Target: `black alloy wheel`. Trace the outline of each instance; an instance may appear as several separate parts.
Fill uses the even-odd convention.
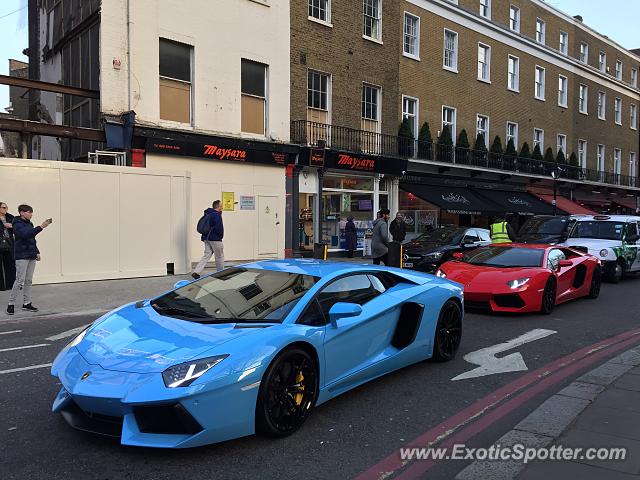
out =
[[[455,356],[461,342],[462,332],[462,311],[460,306],[454,299],[449,299],[443,306],[440,312],[436,327],[432,360],[439,362],[444,362],[452,360]]]
[[[596,267],[593,272],[592,277],[589,294],[587,298],[594,299],[598,298],[600,292],[602,280],[602,275],[600,267]]]
[[[261,382],[256,409],[256,428],[257,432],[270,437],[284,437],[290,435],[300,428],[313,410],[317,396],[318,388],[318,372],[314,361],[304,349],[292,348],[283,351],[271,364],[267,370]]]
[[[541,313],[547,315],[551,313],[555,307],[556,301],[557,287],[555,279],[552,277],[550,277],[547,282],[544,290],[542,296]]]

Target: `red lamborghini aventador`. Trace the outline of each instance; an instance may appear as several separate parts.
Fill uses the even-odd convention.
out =
[[[465,307],[470,308],[489,309],[496,312],[538,312],[549,314],[557,304],[581,297],[598,298],[601,282],[601,267],[598,259],[588,254],[566,247],[511,243],[509,244],[495,244],[479,248],[465,254],[453,255],[457,258],[442,265],[435,275],[461,283],[464,287]]]

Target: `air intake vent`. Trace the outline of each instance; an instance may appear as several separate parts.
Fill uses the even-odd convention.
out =
[[[239,289],[239,292],[243,295],[246,300],[249,300],[255,297],[263,292],[262,290],[257,284],[253,283],[253,284],[248,285]]]

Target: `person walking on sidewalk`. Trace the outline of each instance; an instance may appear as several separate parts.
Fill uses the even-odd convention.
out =
[[[198,279],[213,254],[215,256],[216,270],[218,272],[224,269],[224,261],[223,240],[224,232],[222,216],[222,204],[220,200],[217,200],[212,203],[212,208],[209,208],[204,211],[204,216],[208,218],[208,223],[209,229],[207,233],[202,233],[201,238],[204,244],[204,254],[195,268],[192,274],[193,279]]]
[[[13,230],[12,221],[14,217],[8,213],[8,207],[6,203],[0,201],[0,291],[10,290],[15,282],[15,268]]]
[[[395,219],[391,223],[389,229],[391,234],[394,241],[401,243],[405,240],[406,234],[406,224],[403,219],[403,215],[399,212],[398,212]]]
[[[14,218],[12,224],[15,242],[14,248],[16,268],[16,278],[9,299],[7,310],[7,314],[13,315],[15,310],[15,302],[20,292],[22,292],[23,298],[22,309],[27,311],[36,312],[39,310],[32,305],[31,293],[32,281],[35,268],[36,262],[41,260],[40,252],[37,247],[36,237],[42,230],[50,225],[52,221],[51,219],[45,220],[39,227],[34,227],[31,221],[33,210],[31,206],[23,204],[18,207],[19,217]]]
[[[388,246],[387,245],[389,241],[388,234],[388,221],[390,212],[387,208],[380,211],[378,219],[374,221],[371,246],[372,250],[373,264],[380,265],[381,262],[387,265]]]

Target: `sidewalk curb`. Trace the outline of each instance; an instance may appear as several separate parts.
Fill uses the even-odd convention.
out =
[[[25,320],[54,318],[67,318],[71,317],[95,315],[98,317],[118,307],[104,309],[88,310],[69,312],[45,312],[34,314],[25,314],[21,315],[16,313],[15,315],[7,318],[0,318],[0,325],[5,324],[14,323]]]
[[[495,442],[492,446],[511,447],[516,444],[524,444],[533,448],[547,447],[569,428],[584,409],[592,403],[606,388],[627,372],[640,364],[640,346],[635,346],[582,375],[569,385],[545,401],[512,429]],[[513,480],[528,466],[521,462],[510,460],[476,460],[456,475],[455,480],[475,480],[481,478],[490,478],[494,480]]]

